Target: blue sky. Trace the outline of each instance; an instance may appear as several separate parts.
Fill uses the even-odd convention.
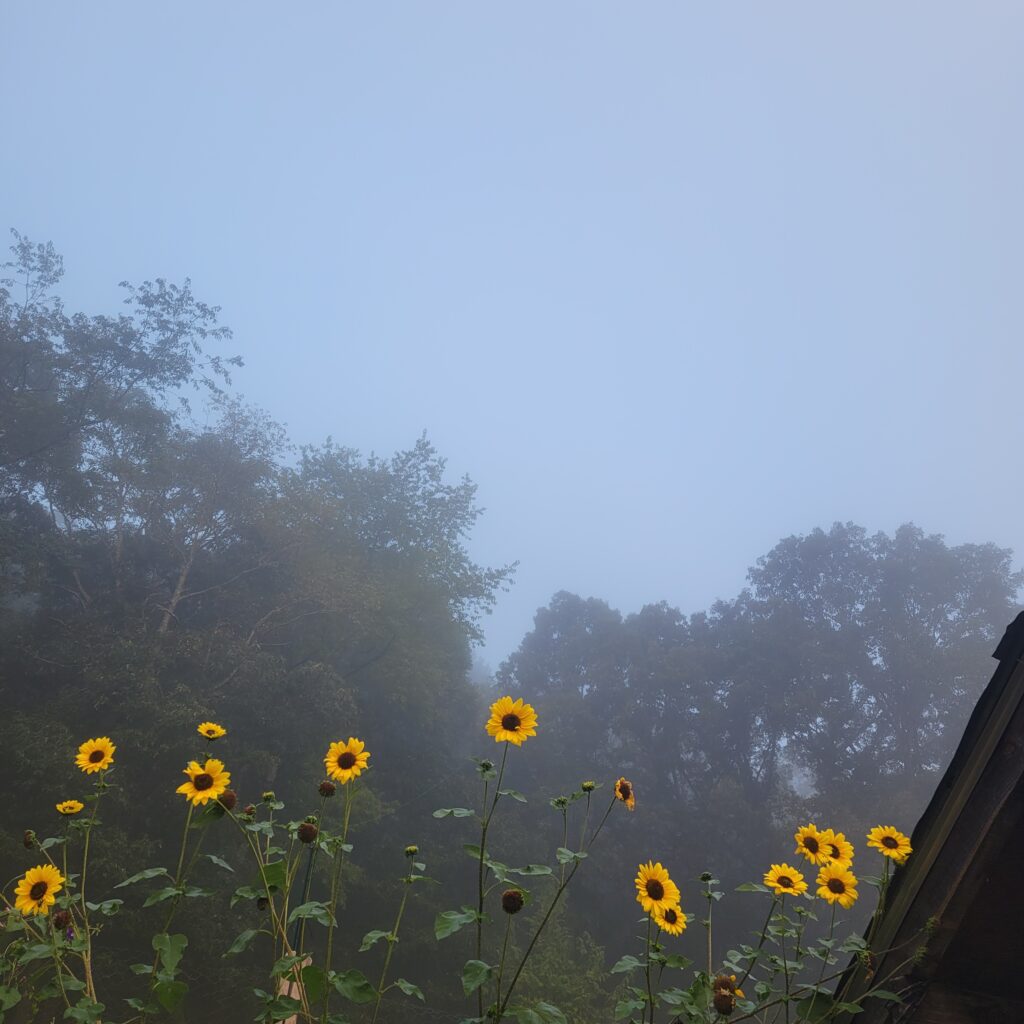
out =
[[[1024,230],[1024,6],[1017,3],[622,3],[108,4],[6,5],[0,32],[0,77],[7,102],[0,179],[0,222],[54,243],[66,256],[68,305],[100,313],[115,306],[118,280],[191,276],[196,294],[221,306],[246,366],[235,379],[248,398],[272,412],[299,442],[326,437],[379,454],[409,445],[425,429],[457,475],[469,472],[488,511],[471,543],[477,559],[494,564],[520,559],[518,582],[488,623],[487,661],[498,664],[558,588],[605,598],[625,611],[662,598],[691,612],[740,590],[748,566],[783,536],[846,519],[886,531],[909,519],[956,542],[989,540],[1024,551],[1021,478]]]

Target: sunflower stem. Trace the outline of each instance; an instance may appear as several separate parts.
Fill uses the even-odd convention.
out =
[[[645,975],[648,1003],[650,1018],[650,1024],[654,1024],[655,1006],[653,996],[651,978],[651,940],[653,921],[653,914],[648,914],[645,958]]]
[[[822,965],[818,980],[816,984],[820,986],[822,982],[829,959],[830,951],[830,946],[825,948],[822,961]],[[828,939],[831,940],[833,936],[836,914],[836,902],[833,902],[828,935]]]
[[[333,954],[333,938],[335,926],[338,891],[342,866],[343,866],[351,813],[355,792],[355,783],[345,786],[345,802],[341,842],[339,846],[332,874],[330,912],[329,917],[325,959],[325,974],[329,977]],[[325,988],[323,1004],[322,1021],[326,1024],[329,1008],[331,989],[329,985]]]
[[[761,930],[759,941],[751,958],[749,966],[736,986],[737,988],[742,989],[743,984],[747,979],[751,973],[756,963],[757,955],[763,947],[767,933],[778,898],[774,895],[764,924]]]
[[[501,986],[512,924],[513,916],[510,914],[506,914],[506,928],[498,970],[496,985],[496,989],[495,1006],[501,1006]]]
[[[91,966],[91,935],[86,898],[86,883],[91,833],[96,820],[99,802],[106,788],[105,779],[105,771],[101,771],[99,779],[95,786],[97,793],[84,837],[82,867],[79,889],[85,946],[82,954],[87,994],[95,1003],[97,1001]],[[65,844],[65,864],[66,862],[66,842]]]
[[[786,998],[784,1003],[785,1021],[789,1024],[789,1015],[790,1005],[789,1001],[790,991],[790,977],[788,967],[785,945],[785,937],[786,923],[784,919],[780,931],[779,942],[782,958],[782,962],[784,977],[784,990]],[[784,918],[785,908],[785,894],[783,894],[780,904],[780,913]]]
[[[398,932],[408,897],[412,881],[403,878],[405,889],[391,933],[387,938],[388,947],[377,988],[377,996],[371,1023],[376,1024],[378,1015],[384,992],[384,985],[395,945],[398,940]]]
[[[500,796],[500,790],[508,755],[509,741],[506,740],[493,798],[488,809],[488,779],[484,779],[483,816],[481,827],[480,851],[478,865],[478,898],[476,928],[476,959],[480,961],[482,954],[483,924],[483,915],[485,892],[485,874],[486,844],[488,829]],[[482,985],[478,990],[478,1016],[483,1017],[484,1013]]]

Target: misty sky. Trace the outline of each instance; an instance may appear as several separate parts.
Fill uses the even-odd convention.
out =
[[[488,510],[471,543],[480,562],[521,561],[517,584],[489,622],[485,658],[494,666],[517,645],[537,609],[559,588],[604,598],[626,612],[661,598],[692,612],[742,588],[746,567],[783,536],[851,518],[874,531],[910,520],[955,542],[992,540],[1023,552],[1021,456],[1024,287],[1024,5],[1014,2],[788,3],[404,3],[6,4],[0,13],[0,80],[5,100],[0,221],[64,252],[68,308],[114,312],[120,279],[191,276],[197,296],[220,305],[246,363],[235,384],[304,442],[324,438],[385,455],[427,431],[456,475],[470,473]]]

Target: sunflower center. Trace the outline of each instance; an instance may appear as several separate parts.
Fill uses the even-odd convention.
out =
[[[48,884],[44,881],[39,881],[32,886],[29,893],[30,900],[39,901],[46,895],[48,888]]]
[[[812,836],[808,836],[804,838],[804,843],[805,847],[810,853],[815,854],[819,853],[820,847],[817,839]]]
[[[841,895],[846,892],[846,887],[843,881],[837,878],[830,878],[827,884],[829,890],[834,894]]]
[[[792,888],[794,884],[792,879],[788,876],[783,875],[778,877],[777,882],[778,885],[784,888]]]
[[[897,849],[899,844],[895,838],[887,835],[881,839],[882,845],[889,849]]]
[[[619,794],[623,800],[628,800],[631,794],[631,789],[630,784],[626,782],[621,782],[619,788]]]
[[[194,778],[193,783],[194,788],[198,791],[204,791],[209,789],[213,786],[214,780],[210,774],[204,772],[199,774]]]
[[[356,763],[356,755],[350,751],[343,751],[338,757],[337,764],[340,769],[347,770],[352,768]]]
[[[830,854],[833,859],[837,859],[840,857],[840,853],[839,849],[836,845],[832,844],[830,847],[831,854]]]
[[[501,723],[504,730],[512,732],[518,731],[521,725],[521,721],[518,715],[513,713],[509,713],[503,716]]]
[[[649,879],[646,883],[646,891],[648,895],[652,900],[659,901],[664,898],[665,892],[663,884],[658,879]]]
[[[95,749],[90,754],[88,759],[90,763],[98,763],[104,759],[104,752],[100,749]]]
[[[675,924],[678,919],[678,915],[674,909],[669,908],[664,914],[664,920],[669,924]]]

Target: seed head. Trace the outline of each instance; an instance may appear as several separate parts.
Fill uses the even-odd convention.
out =
[[[510,889],[503,892],[501,899],[502,910],[509,915],[517,914],[523,908],[525,901],[523,894],[519,889]]]
[[[219,801],[226,811],[232,811],[237,803],[237,795],[235,791],[227,788],[221,795]]]
[[[23,837],[23,844],[26,849],[31,849],[36,840],[36,833],[30,829],[25,829]]]
[[[320,783],[318,788],[321,796],[325,798],[329,798],[334,796],[336,792],[336,786],[331,780],[325,780]]]
[[[317,826],[314,822],[304,821],[298,826],[297,835],[300,841],[305,844],[310,844],[316,841],[319,831]]]

